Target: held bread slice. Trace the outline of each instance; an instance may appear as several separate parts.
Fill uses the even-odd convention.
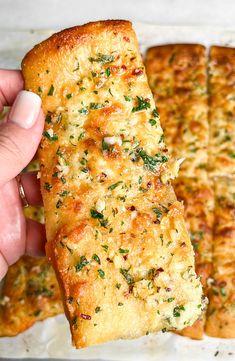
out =
[[[184,221],[182,205],[176,199],[169,181],[177,172],[178,164],[169,159],[165,147],[159,119],[147,81],[135,34],[130,23],[126,21],[101,21],[65,30],[54,35],[31,50],[23,60],[22,67],[26,89],[33,91],[41,96],[46,119],[45,131],[40,149],[41,177],[41,188],[44,200],[47,237],[47,254],[53,264],[61,287],[66,314],[70,324],[74,345],[79,348],[121,338],[132,338],[160,330],[179,329],[192,324],[200,315],[202,306],[202,288],[194,269],[194,255]]]

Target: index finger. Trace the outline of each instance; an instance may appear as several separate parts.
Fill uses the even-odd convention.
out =
[[[19,91],[23,89],[24,81],[20,70],[12,70],[0,69],[0,112],[2,111],[4,106],[12,105]]]

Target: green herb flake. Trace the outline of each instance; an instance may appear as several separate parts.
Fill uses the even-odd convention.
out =
[[[67,100],[68,99],[72,98],[72,94],[70,93],[66,95]]]
[[[103,64],[108,64],[113,62],[114,61],[114,57],[113,55],[109,55],[98,53],[96,58],[92,57],[90,57],[88,58],[91,63],[97,62]]]
[[[52,123],[51,119],[51,115],[47,114],[45,118],[45,122],[49,124]]]
[[[77,64],[75,69],[73,69],[73,73],[74,72],[80,69],[80,65],[78,61],[77,60]]]
[[[133,99],[131,97],[124,95],[124,97],[125,101],[131,102],[130,101]]]
[[[95,309],[95,313],[99,313],[101,311],[101,307],[99,306],[98,305]]]
[[[73,300],[73,298],[74,297],[70,296],[68,298],[68,303],[71,304],[72,304]]]
[[[123,304],[124,303],[120,302],[119,301],[118,306],[123,306]]]
[[[118,283],[114,286],[118,289],[120,289],[121,285],[122,284]]]
[[[133,276],[129,273],[129,270],[121,268],[120,267],[120,272],[126,280],[129,285],[133,284],[134,282]]]
[[[46,182],[44,184],[44,189],[48,191],[48,192],[52,189],[52,185],[50,183]]]
[[[59,209],[63,203],[60,199],[59,199],[56,204],[56,208]]]
[[[47,95],[49,96],[53,96],[54,92],[54,87],[55,86],[51,85],[49,91]]]
[[[103,279],[105,278],[105,273],[102,269],[98,269],[99,276]]]
[[[104,218],[103,214],[99,212],[94,209],[91,209],[90,212],[91,217],[95,219],[103,219]]]
[[[117,188],[118,185],[122,183],[123,183],[123,181],[119,181],[113,184],[108,187],[108,190],[115,190],[113,189]]]
[[[52,135],[52,136],[46,131],[44,131],[43,135],[50,141],[57,141],[58,140],[58,136],[55,134]]]
[[[126,254],[130,252],[128,251],[130,250],[126,249],[119,248],[119,253],[122,254]]]
[[[164,155],[159,154],[161,153],[157,153],[154,157],[150,156],[141,148],[139,148],[137,154],[141,157],[143,161],[145,166],[151,171],[155,171],[156,169],[157,164],[162,163],[164,163],[168,161],[168,158]]]
[[[92,110],[100,109],[104,107],[104,105],[102,104],[91,102],[89,108],[90,106],[91,111]]]
[[[108,78],[111,74],[111,72],[109,66],[107,69],[106,67],[105,73]]]
[[[107,253],[108,249],[108,245],[101,245],[101,246]]]
[[[175,299],[173,296],[172,298],[168,298],[167,301],[169,303],[173,302]]]
[[[38,309],[34,311],[34,316],[36,317],[40,315],[41,313],[41,311],[42,310]]]
[[[95,253],[92,257],[94,261],[95,260],[98,264],[102,264],[101,263],[99,256],[96,254]]]
[[[77,263],[75,267],[76,271],[77,272],[81,271],[89,262],[87,260],[85,256],[81,256],[78,263]]]
[[[137,112],[142,110],[147,109],[151,107],[149,100],[146,100],[142,97],[137,96],[136,99],[137,97],[137,102],[138,102],[137,106],[132,108],[132,112]]]
[[[226,289],[223,287],[221,287],[220,290],[220,294],[224,297],[226,297],[227,293],[226,294]]]
[[[185,311],[185,309],[183,305],[179,305],[181,306],[176,306],[173,310],[173,316],[176,317],[180,317],[181,315],[180,311],[181,313],[181,311]]]
[[[154,208],[152,209],[157,216],[157,218],[160,218],[162,215],[162,211],[158,208]]]
[[[156,125],[157,123],[155,119],[149,119],[149,122],[151,125],[152,126]]]

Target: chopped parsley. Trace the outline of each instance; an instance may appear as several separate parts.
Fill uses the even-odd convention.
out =
[[[129,102],[132,100],[131,97],[124,95],[124,99]]]
[[[150,122],[151,126],[153,126],[157,124],[157,121],[154,119],[149,119],[149,124]]]
[[[97,313],[101,311],[101,307],[99,306],[98,305],[95,309],[95,313]]]
[[[144,163],[144,164],[149,170],[154,171],[158,163],[164,163],[168,161],[168,158],[164,155],[159,154],[161,153],[157,153],[154,157],[150,156],[141,148],[139,148],[138,150],[137,148],[138,154],[142,159]]]
[[[124,254],[130,253],[129,252],[129,251],[130,250],[126,249],[119,248],[119,253]]]
[[[66,98],[69,99],[72,97],[72,94],[70,93],[66,95]]]
[[[98,269],[99,276],[103,279],[105,278],[105,273],[102,269]]]
[[[95,253],[92,257],[94,261],[95,260],[98,264],[102,264],[101,263],[99,256],[96,254]]]
[[[181,311],[185,311],[185,309],[183,305],[179,305],[181,306],[176,306],[173,310],[173,316],[176,317],[180,317],[181,315],[180,311],[181,313]]]
[[[55,134],[52,135],[52,136],[46,131],[44,131],[43,135],[50,141],[57,141],[58,140],[58,136]]]
[[[63,203],[63,202],[59,199],[56,204],[56,207],[57,209],[60,208]]]
[[[98,53],[96,58],[92,57],[90,57],[88,58],[91,63],[97,62],[103,64],[108,64],[113,62],[114,61],[114,57],[113,55],[109,55]]]
[[[106,67],[105,73],[108,78],[111,74],[111,72],[109,66],[107,69]]]
[[[44,184],[44,189],[48,191],[50,191],[52,189],[52,185],[50,183],[46,182]]]
[[[91,209],[90,212],[91,217],[95,219],[103,219],[104,218],[103,214],[99,212],[94,209]]]
[[[136,99],[137,97],[137,102],[138,102],[137,106],[132,108],[132,112],[137,112],[142,110],[147,109],[151,107],[149,100],[146,100],[142,97],[137,96]]]
[[[91,102],[90,105],[90,109],[94,110],[103,108],[105,106],[102,104]]]
[[[124,181],[119,181],[113,184],[108,187],[108,190],[114,190],[117,186],[123,182]]]
[[[81,256],[79,260],[79,261],[75,267],[77,273],[78,272],[80,271],[89,263],[85,257],[86,256]]]
[[[49,124],[51,123],[51,115],[47,114],[45,118],[45,122]]]
[[[133,284],[134,282],[133,276],[129,273],[129,270],[121,268],[120,267],[120,272],[126,280],[129,285]]]
[[[53,96],[54,92],[54,87],[55,86],[51,85],[49,91],[47,95],[49,96]]]

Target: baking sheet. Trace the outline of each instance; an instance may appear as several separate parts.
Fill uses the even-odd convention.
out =
[[[227,340],[205,337],[204,341],[195,341],[170,333],[149,335],[132,341],[117,341],[76,351],[71,345],[69,327],[64,314],[35,324],[32,328],[14,338],[0,338],[0,358],[4,359],[11,358],[34,358],[43,359],[52,358],[57,359],[121,361],[188,361],[235,360],[235,340]],[[139,41],[142,54],[150,46],[171,43],[200,43],[206,45],[220,45],[235,46],[235,29],[213,28],[215,27],[164,26],[136,23],[134,25]],[[19,68],[22,57],[33,45],[49,36],[54,30],[42,31],[13,32],[0,31],[0,68]]]

